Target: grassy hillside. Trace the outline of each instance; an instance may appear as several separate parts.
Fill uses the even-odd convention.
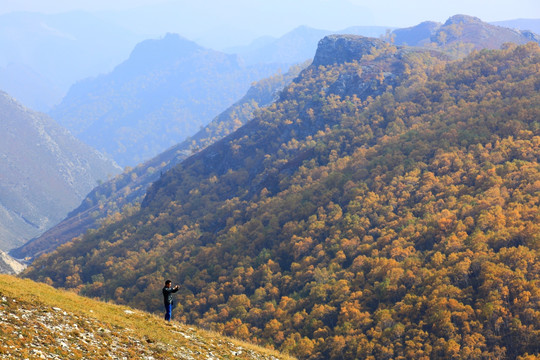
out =
[[[455,359],[502,358],[521,359],[540,354],[540,260],[540,122],[540,46],[532,43],[523,46],[509,45],[501,50],[475,52],[461,61],[449,61],[436,53],[392,46],[377,40],[348,36],[332,36],[322,40],[314,61],[282,94],[278,102],[258,113],[246,126],[195,155],[167,173],[151,187],[140,211],[120,215],[101,228],[35,261],[26,276],[140,308],[157,309],[155,278],[171,277],[183,284],[179,316],[186,321],[272,346],[304,359]]]
[[[58,290],[46,285],[6,275],[0,275],[0,359],[51,358],[61,359],[116,358],[193,359],[292,359],[272,351],[220,336],[214,333],[198,329],[175,322],[167,325],[160,317],[126,307],[105,303],[82,297],[70,292]]]

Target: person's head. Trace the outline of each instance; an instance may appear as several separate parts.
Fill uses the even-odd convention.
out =
[[[172,280],[166,280],[165,283],[165,287],[171,287],[172,282],[170,281]]]

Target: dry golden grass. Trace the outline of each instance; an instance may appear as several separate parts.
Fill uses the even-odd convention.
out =
[[[188,359],[289,359],[293,358],[255,345],[224,337],[214,332],[207,331],[175,322],[168,324],[158,316],[127,307],[83,297],[71,292],[56,289],[48,285],[8,275],[0,275],[0,348],[0,358],[88,358],[105,358],[109,357],[130,358],[167,359],[171,358]]]

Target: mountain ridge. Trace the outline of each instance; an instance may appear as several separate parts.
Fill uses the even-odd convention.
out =
[[[403,47],[399,49],[393,48],[381,40],[354,35],[330,35],[321,40],[313,61],[312,65],[300,73],[295,82],[299,82],[311,76],[317,76],[318,66],[326,66],[343,65],[355,59],[366,59],[362,67],[363,71],[361,75],[345,77],[344,82],[355,83],[352,87],[360,101],[365,100],[370,96],[380,95],[386,88],[395,84],[396,79],[405,68],[398,65],[405,53],[409,53],[411,49]],[[308,131],[304,122],[294,123],[281,131],[263,120],[264,115],[260,114],[258,118],[248,123],[229,136],[201,152],[187,159],[167,173],[150,187],[141,206],[149,206],[153,198],[158,196],[154,191],[175,178],[177,173],[193,167],[191,171],[208,175],[215,173],[221,175],[230,169],[236,170],[243,165],[234,161],[237,156],[233,147],[229,145],[224,147],[221,145],[234,142],[239,139],[247,139],[249,134],[250,152],[256,152],[259,161],[253,161],[257,164],[262,164],[261,151],[257,151],[251,146],[259,142],[265,143],[274,137],[279,140],[286,139],[294,133],[300,138],[310,136],[313,132],[331,125],[320,121],[312,123]],[[334,85],[330,85],[325,91],[345,96],[347,89],[336,85],[341,83],[339,76]],[[282,92],[279,99],[282,103],[288,100],[293,84],[289,88]],[[254,129],[257,127],[267,128],[270,134],[265,133],[261,139]],[[443,53],[420,49],[418,53],[434,54],[442,58],[447,58]],[[253,173],[260,177],[257,171],[261,169],[261,165],[252,167],[250,174],[250,178]],[[372,66],[371,63],[374,59],[378,59],[378,66]],[[204,163],[204,167],[193,165],[199,162]],[[383,74],[383,80],[377,78]],[[361,87],[354,86],[361,82]]]
[[[415,26],[408,28],[394,30],[390,35],[389,40],[399,45],[423,46],[436,48],[443,50],[452,54],[456,57],[462,57],[474,50],[489,49],[499,49],[505,43],[509,42],[519,44],[524,44],[530,41],[540,43],[540,36],[528,30],[519,30],[483,22],[482,20],[476,17],[459,14],[451,17],[444,23],[430,22],[424,22]]]
[[[252,82],[275,73],[281,67],[277,65],[244,66],[235,56],[204,48],[176,34],[168,34],[160,39],[146,40],[137,45],[127,60],[119,65],[110,73],[82,81],[74,85],[60,104],[50,111],[50,115],[84,141],[112,157],[123,166],[133,166],[150,158],[194,134],[243,95]]]

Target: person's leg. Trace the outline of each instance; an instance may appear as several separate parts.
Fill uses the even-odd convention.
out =
[[[169,321],[171,320],[172,308],[172,304],[170,304],[165,306],[166,309],[165,320]]]

